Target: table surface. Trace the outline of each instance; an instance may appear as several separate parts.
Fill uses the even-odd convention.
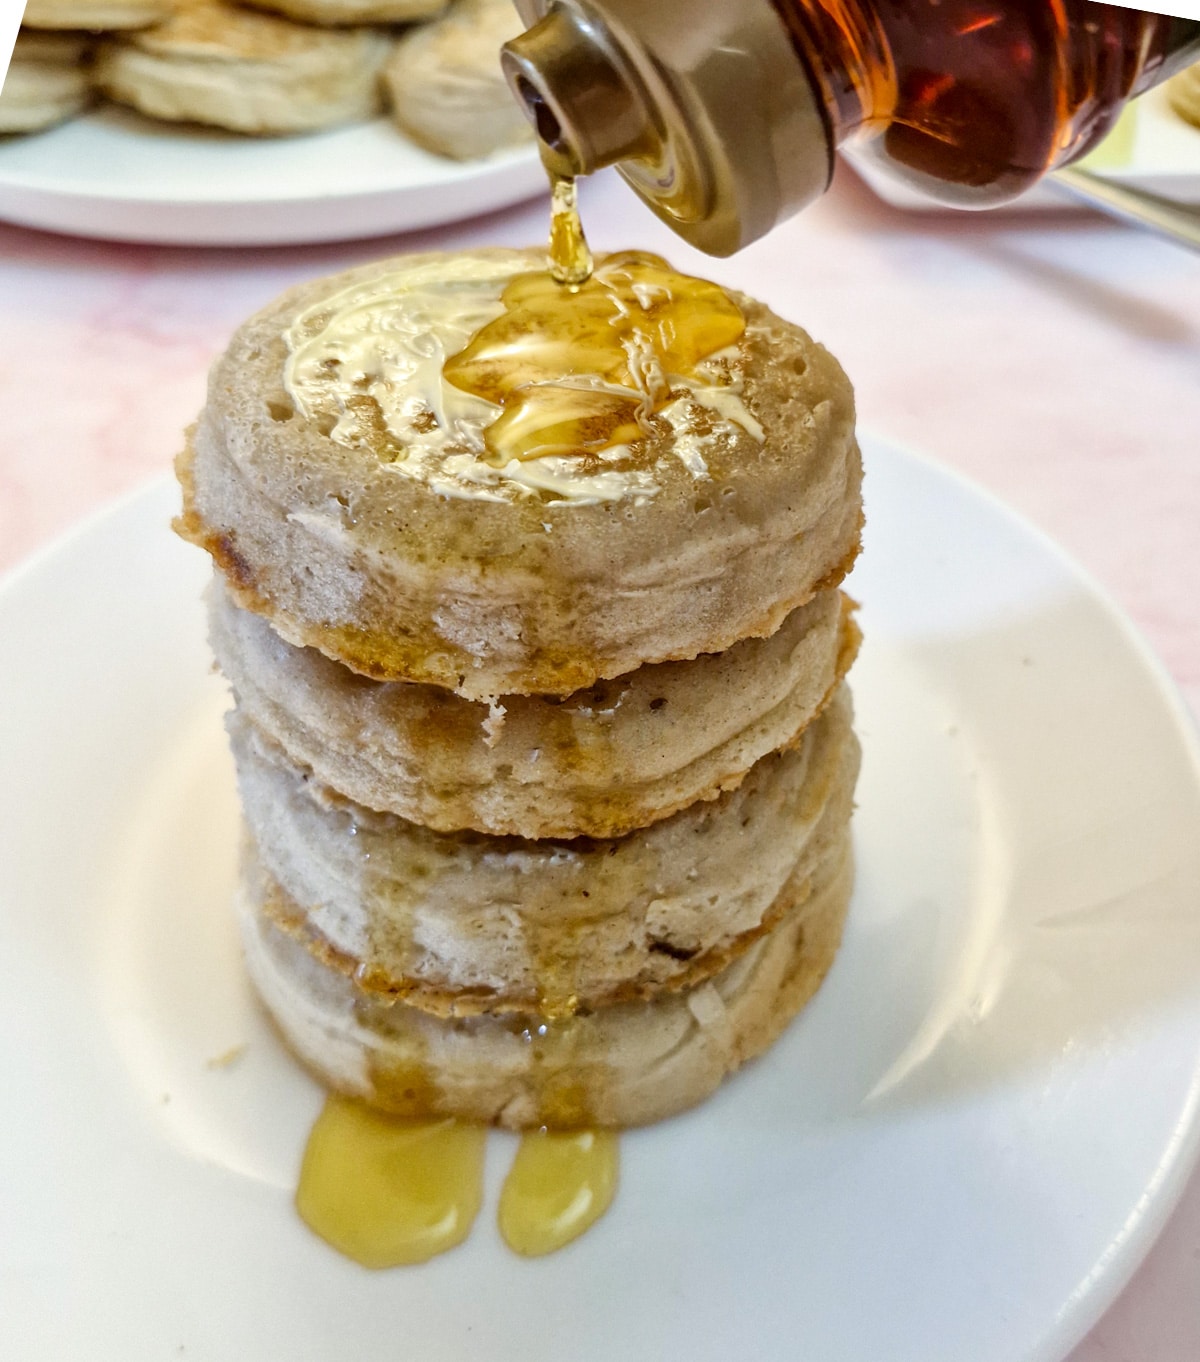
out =
[[[927,454],[984,484],[1067,548],[1123,606],[1164,660],[1196,714],[1200,708],[1200,258],[1089,214],[908,215],[886,207],[844,170],[827,199],[733,260],[710,262],[683,247],[613,178],[602,176],[583,188],[584,217],[597,248],[638,246],[669,253],[677,263],[761,297],[831,347],[855,382],[862,425]],[[98,505],[166,469],[203,398],[206,369],[238,322],[291,283],[400,250],[536,242],[546,233],[546,204],[538,202],[436,232],[321,247],[221,250],[111,245],[0,227],[0,394],[6,421],[0,448],[0,572]],[[1200,1179],[1197,1175],[1145,1264],[1069,1362],[1193,1362],[1200,1357]]]

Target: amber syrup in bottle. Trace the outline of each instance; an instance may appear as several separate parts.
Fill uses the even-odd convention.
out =
[[[1049,171],[1082,155],[1106,133],[1130,99],[1199,55],[1200,24],[1085,0],[772,0],[814,84],[820,89],[833,143],[860,140],[891,172],[930,197],[964,206],[985,206],[1017,197]]]

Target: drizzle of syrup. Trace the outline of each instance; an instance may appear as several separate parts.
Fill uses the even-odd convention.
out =
[[[412,1121],[392,1117],[345,1098],[331,1094],[314,1126],[305,1152],[296,1197],[297,1211],[308,1226],[330,1245],[367,1268],[384,1268],[423,1262],[461,1243],[468,1235],[481,1205],[485,1128],[448,1119]]]
[[[543,1129],[524,1134],[502,1191],[498,1216],[501,1233],[509,1247],[522,1256],[542,1256],[565,1246],[586,1231],[609,1208],[616,1189],[618,1170],[618,1142],[615,1132],[592,1130],[557,1132]]]
[[[654,414],[680,395],[680,380],[698,379],[697,365],[738,341],[745,329],[745,320],[733,300],[716,284],[679,273],[656,255],[633,251],[611,255],[579,285],[564,288],[549,271],[516,275],[501,294],[505,312],[479,330],[464,349],[446,361],[443,372],[449,384],[500,406],[500,414],[483,433],[488,458],[494,465],[555,455],[593,455],[644,437]]]
[[[593,261],[578,211],[575,178],[547,167],[551,184],[551,216],[549,246],[549,267],[554,280],[574,291],[590,279],[593,269]]]
[[[718,285],[676,272],[660,256],[625,251],[595,268],[579,216],[574,179],[551,170],[552,200],[548,271],[517,275],[503,291],[505,311],[444,364],[445,380],[502,408],[484,435],[489,458],[496,465],[555,454],[594,454],[642,437],[651,416],[676,396],[672,380],[696,378],[696,365],[739,340],[746,327],[742,313]],[[366,1267],[383,1268],[424,1262],[465,1240],[480,1209],[486,1129],[450,1119],[403,1119],[331,1094],[309,1135],[296,1196],[297,1212],[330,1245]],[[619,1164],[617,1135],[610,1130],[542,1128],[524,1135],[502,1191],[498,1223],[507,1245],[523,1256],[543,1256],[575,1240],[606,1212],[615,1194]],[[540,1026],[522,1032],[534,1049],[541,1117],[560,1127],[583,1127],[590,1117],[586,1086],[573,1069],[576,998],[557,980],[546,977]],[[428,1109],[437,1094],[418,1057],[402,1069],[373,1075],[391,1104],[416,1111]],[[373,969],[364,963],[356,981],[369,990]]]
[[[536,1118],[541,1125],[558,1131],[578,1131],[590,1127],[594,1119],[592,1100],[594,1091],[603,1086],[607,1076],[594,1060],[588,1062],[588,1072],[584,1071],[580,1048],[581,1035],[579,1018],[575,1014],[577,998],[552,992],[541,1005],[539,1019],[526,1019],[519,1035],[530,1051],[530,1075],[536,1096]],[[544,990],[550,981],[544,974],[540,981]]]

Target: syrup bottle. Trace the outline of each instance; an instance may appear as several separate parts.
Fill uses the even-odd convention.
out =
[[[563,178],[615,164],[641,197],[682,236],[710,254],[731,254],[819,196],[829,184],[836,147],[858,140],[893,174],[947,205],[986,207],[1007,201],[1091,148],[1110,128],[1126,102],[1200,56],[1200,23],[1084,0],[516,0],[529,29],[502,51],[506,75],[538,131],[546,166]]]

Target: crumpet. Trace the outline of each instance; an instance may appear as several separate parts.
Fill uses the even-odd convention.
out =
[[[544,259],[534,251],[482,250],[464,254],[403,256],[298,287],[242,327],[211,373],[208,401],[176,467],[185,493],[179,532],[210,551],[236,603],[265,616],[281,636],[378,679],[432,683],[476,700],[518,693],[565,695],[649,663],[689,659],[775,632],[789,613],[843,578],[859,549],[862,472],[850,385],[832,355],[753,299],[731,295],[745,322],[735,340],[681,381],[645,355],[634,366],[668,398],[625,441],[596,450],[549,446],[544,453],[497,459],[488,444],[498,422],[496,405],[448,382],[442,368],[491,322],[508,320],[519,337],[527,323],[501,300],[509,288],[542,290]],[[614,280],[636,291],[645,259],[630,253],[599,261],[592,300]],[[554,392],[607,402],[615,385],[588,376],[586,359]],[[644,395],[620,388],[633,411]],[[540,358],[555,365],[553,337]]]
[[[373,30],[322,31],[212,0],[186,4],[162,25],[104,43],[96,61],[96,82],[106,95],[157,119],[198,122],[248,134],[288,134],[368,119],[379,110],[378,72],[390,48],[389,39]]]

